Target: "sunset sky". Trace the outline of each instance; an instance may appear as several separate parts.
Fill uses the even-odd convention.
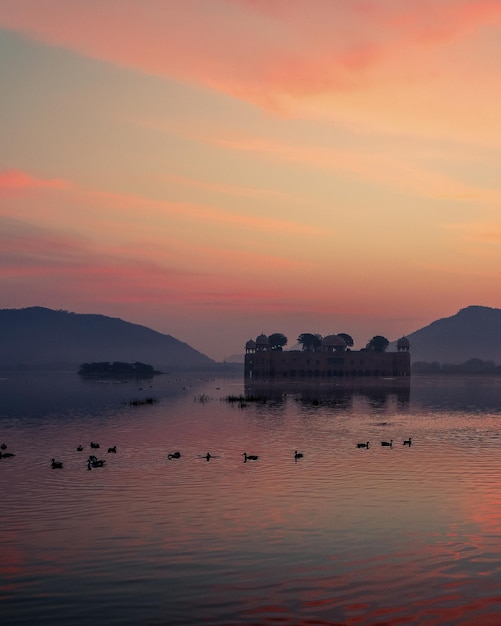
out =
[[[300,332],[351,333],[358,349],[377,333],[393,340],[472,304],[501,307],[501,0],[59,0],[0,0],[0,308],[39,306],[115,316],[168,333],[218,360],[242,351],[245,341],[261,333],[284,332],[292,345]]]

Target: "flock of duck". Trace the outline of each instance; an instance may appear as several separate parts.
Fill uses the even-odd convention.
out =
[[[103,467],[105,463],[105,460],[99,459],[94,455],[90,455],[87,462],[87,466],[89,470],[99,467]],[[259,455],[250,455],[245,452],[243,454],[243,462],[251,461],[255,461],[259,459]],[[63,469],[63,461],[58,461],[53,458],[52,457],[51,464],[52,469]],[[174,459],[180,459],[182,455],[180,451],[176,451],[168,453],[167,457],[169,460]],[[294,456],[295,460],[303,458],[304,454],[296,450]],[[205,458],[208,461],[213,458],[218,458],[208,452],[201,458]],[[117,448],[114,446],[108,448],[107,453],[117,453]],[[94,449],[100,448],[100,445],[92,441],[89,446]],[[83,446],[77,446],[77,451],[83,451]]]
[[[95,468],[103,467],[107,461],[98,458],[93,454],[88,456],[87,465],[88,470]],[[0,446],[0,459],[5,458],[14,457],[15,454],[8,452],[4,452],[7,448],[7,444],[3,443]],[[259,455],[248,454],[244,451],[243,456],[243,462],[256,461],[259,459]],[[51,469],[63,469],[63,462],[52,458],[51,461]],[[169,452],[167,456],[168,460],[175,459],[181,459],[181,451]],[[370,441],[357,443],[356,447],[360,449],[364,448],[369,449],[370,445]],[[381,441],[381,446],[393,448],[393,438],[388,441]],[[297,461],[304,457],[304,453],[295,450],[294,455],[294,460]],[[403,445],[411,448],[412,442],[412,438],[410,437],[403,441]],[[107,448],[107,453],[117,453],[117,445]],[[91,441],[90,446],[91,449],[99,449],[101,444]],[[213,458],[218,458],[208,452],[202,457],[209,461]],[[83,445],[78,445],[76,449],[80,452],[84,450]]]
[[[104,466],[106,462],[104,459],[99,459],[93,454],[89,456],[87,462],[87,469],[90,470]],[[56,460],[52,457],[51,464],[51,469],[63,469],[63,462]],[[100,449],[100,444],[92,441],[91,440],[90,445],[90,449]],[[117,453],[117,449],[116,445],[107,448],[107,453]],[[76,449],[80,452],[84,450],[84,448],[80,443]]]
[[[88,470],[104,466],[106,461],[98,458],[94,455],[90,455],[88,458],[87,465]],[[63,462],[52,458],[51,463],[51,469],[63,469]],[[182,455],[180,451],[176,451],[168,453],[167,457],[169,460],[174,459],[180,459]],[[257,455],[248,455],[245,451],[243,454],[244,459],[243,462],[259,460]],[[203,456],[208,462],[212,458],[217,458],[208,452]],[[117,447],[113,446],[108,448],[107,453],[117,453]],[[100,448],[100,444],[93,442],[90,443],[90,448],[95,449]],[[301,459],[304,455],[296,450],[295,453],[295,460]],[[83,445],[77,445],[77,451],[83,451]]]

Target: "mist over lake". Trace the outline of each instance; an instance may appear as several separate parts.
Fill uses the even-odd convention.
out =
[[[0,483],[2,492],[0,590],[3,623],[13,624],[271,624],[495,624],[499,622],[501,569],[501,500],[498,489],[501,463],[501,387],[497,378],[465,377],[413,377],[411,381],[373,381],[365,386],[311,385],[307,387],[267,385],[245,389],[243,379],[164,375],[140,381],[85,380],[74,374],[22,374],[4,374],[0,382],[0,441],[13,456],[0,459]],[[91,454],[105,461],[104,467],[88,469],[87,460]],[[51,458],[63,463],[63,469],[51,469]],[[259,458],[244,462],[243,452]],[[181,458],[167,458],[178,450]],[[370,441],[368,449],[356,445]]]

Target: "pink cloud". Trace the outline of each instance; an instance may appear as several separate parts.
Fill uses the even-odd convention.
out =
[[[6,170],[0,173],[0,197],[16,195],[32,190],[64,190],[70,192],[73,198],[79,198],[85,201],[86,211],[94,206],[99,212],[95,219],[115,221],[118,211],[122,221],[128,215],[135,216],[139,210],[162,216],[169,215],[176,216],[183,220],[196,219],[197,221],[218,224],[239,229],[248,229],[272,233],[307,234],[321,235],[323,231],[320,227],[288,220],[265,216],[242,214],[220,208],[216,205],[179,202],[171,202],[127,194],[116,193],[80,187],[71,182],[58,179],[38,179],[23,171],[15,170]],[[226,193],[253,195],[253,191],[258,196],[267,193],[263,190],[253,190],[221,185],[213,185],[181,178],[179,182]],[[102,208],[108,209],[108,213],[103,213]],[[270,191],[270,196],[278,192]]]
[[[383,0],[369,0],[346,2],[339,0],[318,0],[313,4],[304,0],[242,1],[238,2],[193,0],[166,3],[156,0],[144,3],[129,0],[100,2],[90,0],[86,2],[51,0],[0,0],[0,26],[28,34],[50,45],[66,47],[86,55],[155,74],[205,85],[254,102],[261,106],[279,109],[288,103],[283,98],[360,88],[375,80],[381,67],[387,67],[395,80],[407,80],[405,69],[416,71],[406,63],[401,64],[402,56],[412,49],[434,48],[438,45],[467,36],[483,25],[500,24],[501,4],[494,0],[424,0],[418,3]]]
[[[70,184],[65,181],[58,179],[43,179],[35,178],[26,172],[18,170],[11,169],[9,170],[0,171],[0,196],[15,195],[33,189],[70,189]]]
[[[288,285],[276,286],[274,279],[260,281],[259,276],[263,271],[291,271],[298,263],[275,257],[207,247],[191,251],[197,254],[196,267],[165,253],[149,241],[145,241],[142,246],[124,246],[100,244],[87,237],[62,230],[33,224],[17,219],[0,217],[0,271],[2,275],[2,296],[16,305],[26,305],[18,299],[26,296],[29,302],[45,303],[52,302],[54,306],[66,306],[65,301],[87,306],[96,301],[96,293],[102,306],[120,303],[133,304],[153,304],[179,310],[205,309],[210,310],[251,310],[285,308],[290,299]],[[253,269],[246,273],[247,278],[255,272],[255,284],[247,282],[245,288],[236,287],[242,283],[239,268],[243,262]],[[191,253],[189,244],[186,253]]]
[[[173,290],[186,291],[198,282],[202,282],[207,278],[204,274],[166,267],[152,260],[144,260],[141,255],[134,257],[110,246],[99,246],[87,238],[62,231],[37,226],[13,219],[3,219],[0,231],[0,262],[5,289],[9,290],[10,283],[24,277],[32,283],[34,293],[48,289],[61,295],[67,292],[69,300],[81,302],[93,296],[92,292],[97,289],[103,302],[144,299],[152,300],[164,291],[169,293]],[[18,285],[15,281],[12,286],[15,290]]]
[[[387,21],[395,28],[414,33],[414,39],[417,44],[425,44],[444,43],[474,32],[479,26],[492,24],[499,25],[501,18],[501,6],[497,0],[448,0],[438,3],[431,0],[426,0],[413,8],[403,2],[393,16],[389,16]]]
[[[458,37],[482,24],[499,22],[501,13],[499,3],[495,0],[421,0],[418,4],[388,0],[351,0],[349,4],[342,0],[316,0],[313,12],[311,4],[304,0],[231,0],[243,7],[295,29],[301,27],[308,32],[325,33],[332,32],[340,18],[343,18],[344,31],[350,33],[363,31],[366,38],[377,38],[378,34],[399,33],[407,38],[410,34],[417,41],[446,41],[453,37]]]

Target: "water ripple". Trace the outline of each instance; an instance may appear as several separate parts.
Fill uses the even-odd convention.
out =
[[[188,389],[172,385],[156,405],[135,410],[122,402],[83,410],[84,393],[76,407],[30,416],[24,404],[21,414],[10,413],[1,419],[2,437],[17,456],[0,460],[2,562],[0,566],[0,594],[4,622],[11,624],[162,624],[399,624],[494,623],[499,610],[501,499],[498,490],[501,462],[501,415],[488,401],[466,408],[432,387],[430,398],[418,389],[419,404],[380,403],[356,396],[347,403],[299,401],[294,395],[275,402],[239,408],[221,399],[227,391],[235,392],[234,382],[199,381]],[[88,471],[86,462],[93,439],[102,443],[96,455],[107,460],[104,467]],[[63,470],[51,470],[51,457],[64,461]],[[243,451],[260,456],[257,461],[243,463]],[[168,451],[181,450],[181,459],[167,459]],[[368,450],[356,448],[358,441],[372,442]],[[124,391],[113,390],[106,398],[119,397]],[[380,442],[392,439],[393,447],[382,447]],[[295,461],[294,450],[300,450],[305,456]],[[105,451],[117,444],[117,455]],[[412,447],[402,444],[411,435]]]

